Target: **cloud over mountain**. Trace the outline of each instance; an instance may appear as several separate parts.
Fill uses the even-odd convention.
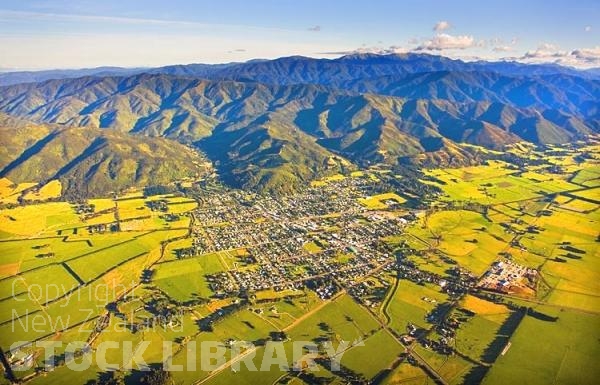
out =
[[[562,65],[585,68],[597,67],[600,66],[600,46],[589,48],[582,48],[569,51],[567,50],[561,50],[558,46],[548,43],[544,43],[535,50],[526,52],[523,56],[517,59],[527,62],[534,63],[546,63],[550,62]]]
[[[475,46],[475,40],[473,36],[465,35],[457,35],[457,36],[444,33],[440,33],[430,39],[423,42],[416,48],[417,50],[438,51],[449,49],[466,49]]]
[[[450,28],[451,26],[451,24],[447,21],[441,21],[437,23],[436,23],[434,27],[433,28],[434,31],[439,32],[444,31]]]

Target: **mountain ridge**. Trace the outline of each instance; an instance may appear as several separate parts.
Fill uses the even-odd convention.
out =
[[[505,146],[523,140],[535,143],[564,143],[600,131],[600,81],[562,74],[526,76],[507,76],[493,72],[441,71],[405,74],[398,72],[382,76],[379,67],[369,64],[370,60],[402,62],[402,58],[367,55],[337,59],[343,61],[359,61],[364,68],[348,77],[369,72],[372,76],[347,81],[340,73],[325,79],[326,71],[313,80],[315,61],[311,59],[303,68],[297,67],[298,57],[284,58],[277,61],[257,61],[232,75],[243,77],[243,81],[228,79],[202,79],[194,76],[142,73],[128,76],[88,77],[54,80],[0,87],[0,111],[44,124],[59,124],[66,127],[87,127],[93,130],[109,130],[136,137],[163,137],[193,146],[208,155],[226,181],[233,186],[270,191],[287,191],[319,175],[336,172],[345,167],[364,166],[379,162],[392,164],[421,162],[452,164],[469,164],[480,157],[465,144],[500,150]],[[425,66],[463,65],[462,60],[427,64],[435,56],[417,55],[415,61],[425,61]],[[265,80],[278,78],[288,73],[287,79],[304,79],[308,83],[273,84]],[[262,70],[259,79],[248,77],[258,68]],[[231,64],[222,69],[231,71],[239,64]]]
[[[129,76],[144,73],[180,75],[209,78],[216,80],[224,79],[237,80],[245,80],[239,72],[247,71],[253,67],[276,65],[282,62],[306,62],[336,65],[341,63],[368,66],[384,64],[393,65],[404,61],[404,64],[392,68],[387,74],[397,73],[412,73],[464,69],[468,68],[473,71],[486,71],[507,75],[518,75],[529,76],[555,74],[562,74],[581,77],[589,79],[600,79],[600,68],[594,68],[582,70],[552,63],[529,64],[509,60],[487,61],[482,60],[474,61],[465,61],[458,59],[452,59],[444,56],[421,53],[389,54],[363,53],[351,53],[335,58],[329,59],[300,56],[292,56],[273,59],[257,59],[241,62],[214,64],[195,63],[170,65],[155,67],[143,67],[135,68],[105,66],[93,68],[31,71],[14,71],[0,73],[0,86],[38,82],[54,79],[76,78],[84,76],[114,76],[125,75]],[[251,76],[247,79],[259,80],[255,76]],[[301,83],[307,83],[304,79]]]

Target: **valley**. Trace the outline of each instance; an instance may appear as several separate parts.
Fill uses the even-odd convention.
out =
[[[187,384],[272,383],[298,384],[363,382],[386,383],[507,383],[518,377],[524,383],[594,383],[598,375],[595,363],[600,322],[599,271],[600,141],[594,136],[567,144],[536,145],[524,142],[512,143],[501,155],[480,147],[491,159],[476,165],[424,168],[419,172],[395,164],[375,163],[367,167],[340,167],[339,173],[307,181],[286,195],[230,188],[209,172],[142,189],[129,186],[110,196],[55,201],[52,188],[41,188],[33,200],[13,199],[24,186],[2,179],[2,199],[6,206],[0,212],[0,246],[4,255],[0,269],[0,343],[7,380],[36,384],[119,380],[134,381],[144,373],[134,363],[141,359],[151,366],[161,364],[164,340],[172,343],[171,364],[188,366],[203,342],[216,341],[226,361],[216,363],[201,355],[197,370],[169,371],[174,381]],[[255,365],[277,343],[287,355],[284,371],[278,364],[254,372],[245,358],[256,356]],[[294,340],[315,345],[314,367],[291,360]],[[330,371],[331,360],[322,341],[332,341],[334,348],[341,347],[340,371]],[[105,340],[131,344],[130,350],[100,348]],[[41,347],[25,342],[56,344],[53,357],[43,357]],[[82,371],[71,370],[72,365],[90,359],[91,365]],[[97,365],[99,356],[106,357],[107,366]],[[235,345],[251,341],[252,349]]]
[[[222,1],[184,0],[154,1],[2,0],[0,12],[0,385],[596,385],[600,376],[600,52],[600,4],[597,0],[409,1]]]

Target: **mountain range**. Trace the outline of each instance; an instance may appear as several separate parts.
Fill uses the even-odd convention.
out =
[[[172,159],[172,163],[148,169],[148,174],[168,175],[167,167],[187,175],[196,172],[189,164],[200,161],[199,151],[212,161],[223,180],[234,186],[269,191],[286,192],[318,176],[349,168],[381,162],[454,166],[480,161],[480,151],[474,145],[496,150],[514,142],[563,143],[600,131],[600,81],[595,71],[582,71],[554,65],[527,65],[519,63],[465,62],[432,55],[348,55],[332,60],[294,57],[217,65],[198,64],[145,69],[100,69],[78,78],[75,72],[37,74],[31,82],[12,84],[11,74],[1,74],[0,112],[34,123],[18,130],[18,144],[8,155],[0,176],[26,175],[16,169],[30,167],[42,153],[31,150],[44,133],[58,132],[64,147],[71,147],[70,142],[86,144],[69,149],[69,154],[94,150],[93,143],[102,138],[115,145],[103,147],[106,155],[127,145],[131,148],[152,143],[157,150],[133,152],[150,164],[158,164],[155,158]],[[57,170],[54,175],[69,175],[71,191],[80,191],[90,168],[100,162],[99,158],[87,157],[81,172]],[[86,193],[97,194],[126,184],[112,184],[104,182],[91,183]],[[162,143],[172,143],[173,154],[161,149]],[[112,174],[126,173],[132,168],[124,165]],[[72,166],[80,159],[64,156]],[[130,173],[126,180],[136,181]],[[142,177],[136,183],[148,183]],[[56,78],[39,81],[47,76]]]
[[[265,60],[257,59],[241,63],[172,65],[154,68],[99,67],[97,68],[31,71],[20,71],[0,73],[0,86],[24,83],[39,82],[54,79],[75,78],[87,76],[126,76],[147,73],[197,77],[208,79],[250,80],[261,82],[282,84],[301,83],[313,83],[326,84],[332,81],[345,81],[362,78],[370,78],[391,75],[404,75],[413,73],[446,71],[493,72],[503,75],[516,76],[570,75],[590,79],[600,79],[600,68],[581,70],[554,64],[525,64],[513,61],[499,61],[495,62],[481,61],[468,62],[435,55],[413,53],[384,55],[364,53],[346,55],[336,59],[321,59],[299,56],[285,57],[273,60]]]

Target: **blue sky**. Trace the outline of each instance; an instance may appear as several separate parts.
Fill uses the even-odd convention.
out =
[[[480,1],[420,0],[396,1],[284,0],[216,1],[188,0],[3,0],[0,4],[0,69],[78,68],[108,65],[134,67],[198,62],[213,63],[297,55],[332,57],[351,52],[396,52],[417,51],[467,59],[480,58],[490,59],[509,58],[532,62],[553,62],[582,67],[600,66],[600,0],[526,0]]]

